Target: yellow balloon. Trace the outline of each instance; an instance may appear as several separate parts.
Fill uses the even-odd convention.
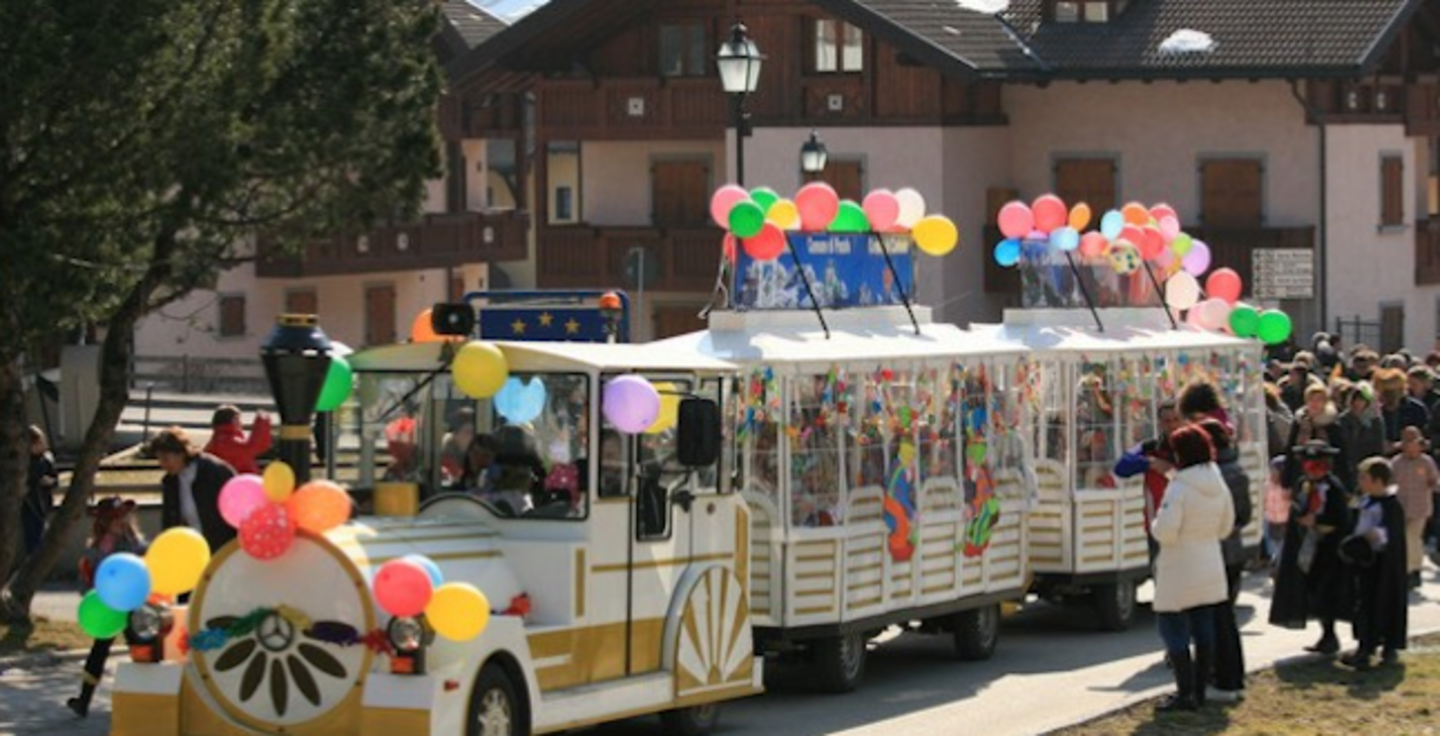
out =
[[[199,532],[187,527],[173,527],[163,532],[155,538],[144,557],[145,562],[151,576],[152,592],[170,596],[176,596],[193,590],[198,584],[211,556],[209,545]]]
[[[953,250],[958,242],[958,230],[950,219],[941,215],[930,215],[919,220],[912,228],[912,236],[920,250],[932,256],[944,256]]]
[[[265,468],[262,478],[264,491],[270,500],[277,503],[284,503],[290,496],[294,489],[296,477],[293,470],[286,462],[277,460],[271,463]]]
[[[778,199],[770,207],[766,214],[766,219],[782,229],[787,230],[799,229],[801,220],[798,209],[793,201],[786,199]]]
[[[681,398],[678,388],[672,383],[666,382],[658,382],[653,385],[660,396],[660,409],[654,422],[644,432],[650,434],[657,434],[674,426],[678,420],[678,408]]]
[[[469,341],[458,350],[451,367],[452,376],[457,388],[472,398],[489,398],[499,391],[509,376],[507,359],[500,349],[492,344],[479,341]]]
[[[430,601],[425,610],[426,619],[438,634],[454,641],[467,641],[479,636],[487,626],[490,613],[490,605],[484,593],[470,583],[452,582],[436,587]]]

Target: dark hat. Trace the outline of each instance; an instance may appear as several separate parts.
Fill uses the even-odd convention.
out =
[[[1349,535],[1340,542],[1338,553],[1342,560],[1349,564],[1361,567],[1371,567],[1375,561],[1375,553],[1369,541],[1362,535]]]
[[[1328,459],[1339,454],[1339,450],[1333,447],[1324,440],[1317,439],[1308,441],[1302,445],[1291,448],[1291,453],[1303,459]]]
[[[109,520],[121,517],[135,509],[136,501],[123,499],[118,496],[111,496],[100,499],[94,506],[89,509],[89,514],[98,519]]]

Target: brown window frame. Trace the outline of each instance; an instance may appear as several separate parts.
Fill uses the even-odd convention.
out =
[[[241,338],[247,335],[246,315],[247,307],[245,294],[220,294],[217,301],[217,314],[216,335],[221,338]]]
[[[658,24],[656,32],[656,61],[660,76],[669,78],[702,77],[710,74],[710,45],[707,24],[703,21],[666,22]],[[665,38],[667,31],[678,32],[680,46],[677,50],[680,67],[674,71],[666,68],[666,53]]]
[[[706,203],[715,180],[714,161],[710,155],[669,155],[653,157],[650,162],[650,224],[655,227],[682,228],[703,227],[710,223]],[[671,213],[668,203],[662,210],[661,195],[681,195],[680,187],[672,186],[660,186],[659,169],[672,166],[677,167],[702,167],[704,179],[692,193],[694,200],[689,207],[682,200],[673,207],[676,218],[665,217]]]
[[[1404,193],[1404,156],[1397,153],[1383,153],[1380,157],[1379,205],[1380,203],[1379,224],[1382,229],[1398,228],[1405,226]]]

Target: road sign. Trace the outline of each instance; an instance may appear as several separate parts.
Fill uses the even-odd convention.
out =
[[[1314,297],[1314,250],[1306,248],[1258,248],[1252,251],[1252,266],[1253,280],[1251,291],[1255,299],[1309,299]]]

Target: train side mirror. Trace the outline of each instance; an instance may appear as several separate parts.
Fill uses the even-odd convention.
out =
[[[703,467],[717,463],[721,449],[721,419],[718,405],[713,400],[698,398],[686,398],[680,402],[678,409],[677,444],[677,458],[680,464],[689,467]]]
[[[431,310],[431,326],[435,334],[446,336],[470,336],[474,330],[476,322],[475,310],[468,304],[460,303],[435,303]]]

